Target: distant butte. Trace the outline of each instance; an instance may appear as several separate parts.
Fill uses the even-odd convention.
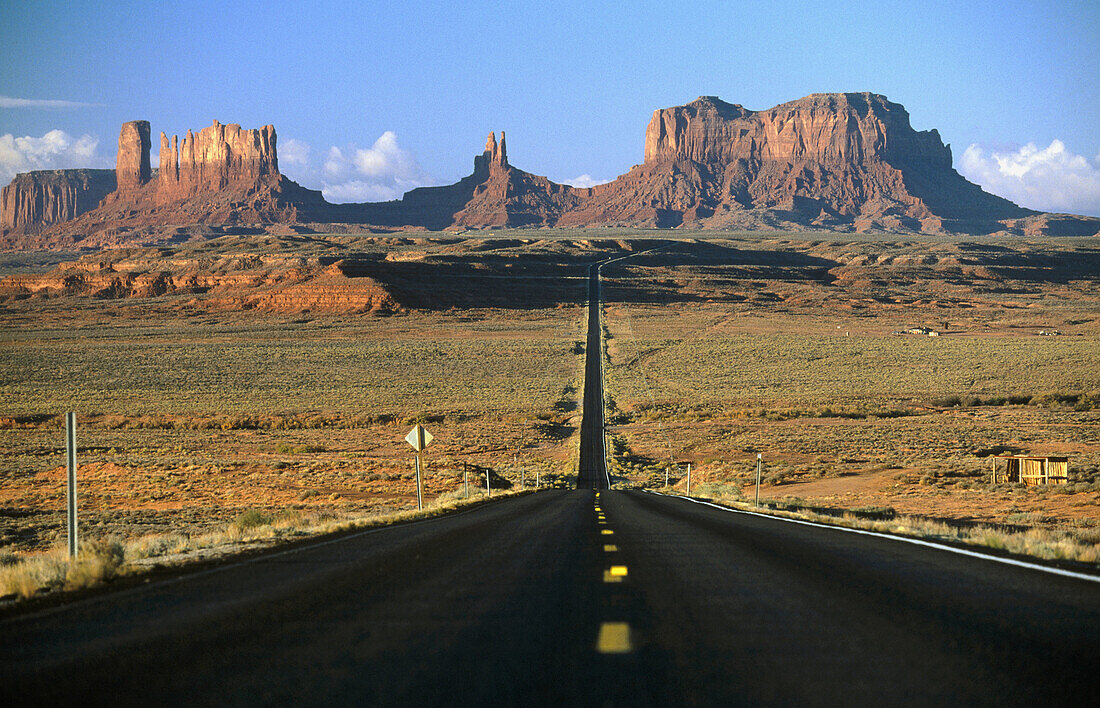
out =
[[[400,200],[380,203],[328,204],[319,193],[299,186],[279,173],[274,126],[250,130],[218,122],[181,140],[160,134],[160,166],[150,170],[150,125],[142,120],[124,124],[120,132],[118,162],[108,193],[105,171],[68,170],[20,175],[3,190],[0,247],[15,248],[128,245],[180,239],[180,228],[197,224],[220,227],[368,230],[522,227],[640,226],[712,229],[1088,236],[1100,234],[1100,219],[1035,212],[985,192],[952,169],[952,153],[935,130],[914,131],[905,107],[872,93],[814,94],[761,112],[705,95],[685,105],[655,111],[645,133],[643,162],[612,182],[591,188],[573,188],[518,169],[509,163],[504,133],[490,133],[483,153],[474,157],[473,173],[453,185],[413,189]]]

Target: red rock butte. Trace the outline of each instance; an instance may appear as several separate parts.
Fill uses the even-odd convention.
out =
[[[121,126],[114,190],[103,196],[105,179],[90,179],[87,169],[20,175],[3,190],[0,246],[10,248],[118,245],[155,237],[158,229],[189,224],[226,225],[298,224],[307,229],[336,224],[362,229],[625,226],[747,230],[867,231],[1023,235],[1097,235],[1100,219],[1035,212],[986,192],[954,171],[951,151],[935,130],[914,131],[905,107],[873,93],[815,94],[759,112],[706,95],[685,105],[656,110],[645,132],[643,162],[613,181],[591,188],[573,188],[518,169],[509,163],[504,135],[489,134],[484,151],[474,158],[473,173],[452,185],[411,189],[400,201],[329,205],[317,191],[305,189],[278,173],[276,129],[270,125],[250,130],[217,122],[181,140],[161,134],[159,169],[150,170],[150,125],[144,120]]]

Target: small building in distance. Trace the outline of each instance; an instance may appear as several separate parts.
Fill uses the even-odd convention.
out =
[[[1029,486],[1052,484],[1066,484],[1068,480],[1068,457],[1019,455],[998,455],[992,457],[992,480],[994,484],[1001,482],[1021,482]],[[1004,461],[1003,465],[997,461]]]
[[[932,328],[926,327],[913,327],[908,329],[893,332],[894,335],[920,335],[934,337],[939,337],[940,333]]]

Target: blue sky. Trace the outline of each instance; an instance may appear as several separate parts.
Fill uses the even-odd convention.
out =
[[[413,0],[400,3],[80,3],[0,1],[0,182],[25,169],[113,164],[118,128],[124,120],[148,119],[156,135],[204,128],[214,119],[250,127],[271,123],[278,129],[282,172],[339,200],[385,199],[417,184],[450,182],[467,173],[489,130],[506,130],[512,164],[559,181],[610,180],[641,161],[645,126],[654,109],[685,103],[704,93],[759,110],[815,92],[872,90],[908,107],[915,129],[937,128],[953,149],[956,168],[992,191],[1037,208],[1100,213],[1100,2],[997,2],[663,2],[598,5],[588,2],[457,3]]]

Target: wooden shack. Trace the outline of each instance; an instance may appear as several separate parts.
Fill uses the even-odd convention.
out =
[[[1066,484],[1068,480],[1068,457],[1016,455],[999,455],[992,457],[992,480],[994,484],[1001,482],[1021,482],[1029,486],[1051,484]],[[997,461],[1004,461],[1003,465]]]

